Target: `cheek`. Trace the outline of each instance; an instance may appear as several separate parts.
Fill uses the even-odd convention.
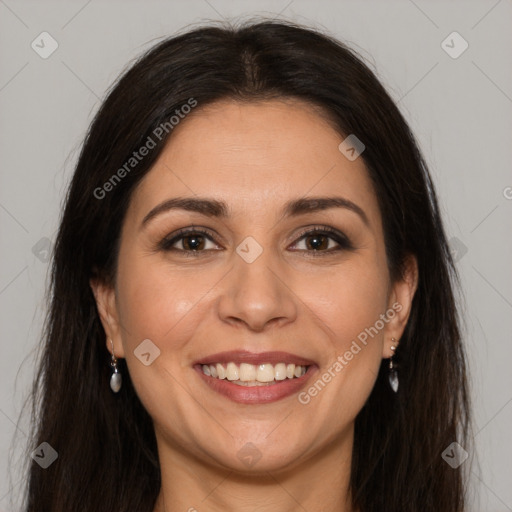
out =
[[[387,306],[388,278],[385,265],[361,261],[333,268],[332,272],[321,279],[305,285],[303,293],[308,305],[315,313],[331,330],[334,336],[338,350],[342,350],[344,346],[366,329],[373,325],[385,311]]]
[[[167,425],[178,438],[185,424],[204,421],[199,410],[194,409],[194,402],[190,400],[190,393],[182,364],[183,356],[196,330],[200,317],[205,318],[211,310],[205,297],[219,279],[210,272],[195,272],[172,269],[165,263],[155,262],[149,263],[147,258],[127,254],[124,258],[120,257],[118,269],[118,310],[123,327],[122,336],[128,370],[138,395],[144,406],[154,420]],[[159,350],[158,356],[147,366],[141,363],[137,356],[139,345],[146,339],[151,340]]]
[[[323,291],[316,287],[309,286],[309,296],[304,289],[303,295],[308,297],[307,305],[328,329],[323,329],[329,333],[330,346],[324,348],[329,355],[323,368],[313,386],[307,390],[308,396],[304,396],[304,402],[310,399],[316,402],[316,407],[331,411],[333,421],[342,424],[357,414],[372,390],[382,359],[382,349],[386,324],[381,319],[381,315],[386,313],[387,304],[388,276],[385,264],[371,264],[362,262],[340,267],[330,275],[329,279],[325,279]]]
[[[215,310],[211,302],[215,299],[216,288],[228,270],[222,266],[204,265],[194,262],[185,262],[178,265],[161,258],[128,251],[119,258],[118,275],[118,309],[123,328],[123,344],[125,349],[126,361],[135,380],[141,381],[140,387],[149,387],[150,379],[152,386],[173,385],[165,371],[169,371],[174,375],[181,374],[190,361],[190,351],[198,352],[198,341],[207,338],[210,326],[215,324]],[[134,352],[144,339],[150,339],[160,350],[160,356],[150,368],[164,372],[149,373],[147,367],[142,367],[136,358]],[[200,329],[205,325],[206,334]]]
[[[147,261],[142,258],[133,257],[120,260],[119,269],[119,310],[126,332],[126,340],[132,343],[139,339],[149,338],[161,341],[165,339],[172,339],[176,336],[167,337],[172,331],[180,332],[186,323],[181,321],[190,313],[201,298],[214,285],[215,281],[205,273],[198,273],[201,279],[186,271],[171,271],[166,265]]]

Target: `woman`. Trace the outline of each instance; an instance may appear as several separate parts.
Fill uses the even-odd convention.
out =
[[[454,445],[468,449],[469,410],[464,353],[461,343],[454,294],[456,276],[429,173],[408,125],[378,80],[353,51],[326,35],[287,22],[258,22],[236,27],[202,27],[165,40],[141,57],[114,85],[89,128],[68,193],[53,258],[51,306],[46,325],[44,351],[33,392],[40,409],[35,416],[32,449],[46,442],[59,456],[47,467],[31,462],[26,511],[35,511],[347,511],[463,511],[465,491],[464,464],[448,464],[443,452]]]

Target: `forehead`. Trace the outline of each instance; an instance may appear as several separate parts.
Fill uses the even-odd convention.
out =
[[[199,106],[176,126],[159,158],[134,192],[130,207],[130,214],[140,219],[155,205],[172,197],[193,196],[216,198],[228,202],[230,213],[261,218],[261,214],[274,214],[287,200],[310,196],[340,195],[360,205],[365,211],[371,222],[378,223],[379,213],[373,187],[362,158],[350,161],[337,148],[344,138],[316,108],[299,100],[271,100],[252,103],[225,100],[203,107]]]

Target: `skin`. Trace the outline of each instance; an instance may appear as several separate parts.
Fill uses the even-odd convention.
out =
[[[195,511],[282,512],[299,510],[351,511],[349,483],[355,419],[372,390],[382,359],[392,357],[391,338],[401,339],[417,284],[417,261],[410,257],[403,280],[391,282],[387,266],[381,216],[375,194],[362,158],[350,161],[337,149],[343,138],[315,109],[297,100],[272,100],[245,104],[227,100],[196,110],[177,126],[159,159],[134,192],[123,225],[115,287],[91,280],[109,349],[111,337],[117,358],[125,358],[138,395],[154,422],[163,482],[154,512]],[[386,324],[308,404],[300,403],[296,394],[270,404],[252,405],[238,404],[208,388],[191,365],[203,356],[226,350],[244,349],[253,352],[283,350],[314,360],[318,366],[313,382],[348,350],[359,334],[378,320],[396,301],[403,307]],[[141,229],[142,218],[157,204],[177,196],[198,196],[225,200],[233,214],[224,220],[182,210],[170,210],[155,217]],[[284,203],[293,198],[340,195],[362,207],[368,219],[368,227],[354,211],[338,207],[286,219],[279,216]],[[206,245],[198,258],[156,249],[161,239],[189,226],[209,228],[215,239],[200,238]],[[301,229],[320,225],[338,229],[348,237],[355,249],[328,253],[339,244],[329,237],[313,258],[312,236],[299,237]],[[264,249],[256,260],[249,264],[237,254],[236,247],[249,235]],[[162,351],[152,364],[144,366],[133,352],[144,339],[149,339]],[[250,468],[236,454],[247,443],[253,443],[262,457]],[[191,239],[180,239],[173,247],[189,250]]]

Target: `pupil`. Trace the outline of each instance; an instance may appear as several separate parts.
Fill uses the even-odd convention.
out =
[[[310,238],[311,241],[312,239],[312,244],[314,249],[318,249],[325,245],[326,244],[322,243],[322,238],[325,242],[325,238],[327,238],[323,235],[311,235]]]
[[[201,240],[202,236],[197,236],[193,235],[188,237],[185,239],[189,241],[188,242],[187,244],[191,250],[196,250],[202,247]]]

